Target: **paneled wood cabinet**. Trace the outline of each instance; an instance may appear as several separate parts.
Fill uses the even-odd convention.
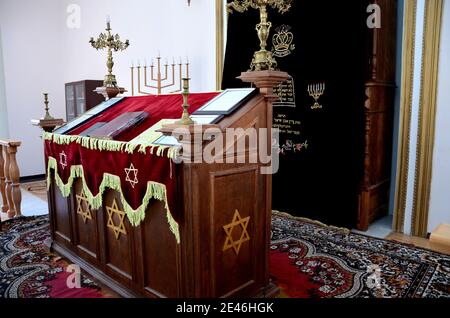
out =
[[[97,80],[85,80],[65,84],[66,112],[66,117],[67,121],[72,120],[77,117],[104,101],[104,97],[93,91],[98,87],[103,86],[103,81]]]

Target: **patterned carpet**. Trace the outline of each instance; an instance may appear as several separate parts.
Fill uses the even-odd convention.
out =
[[[49,237],[49,225],[47,216],[38,217],[23,217],[4,222],[0,234],[0,298],[91,298],[108,297],[108,295],[104,292],[87,277],[81,274],[81,288],[69,288],[67,282],[74,284],[76,281],[67,270],[69,264],[64,260],[48,252],[43,242]]]
[[[271,253],[270,257],[271,275],[282,290],[282,297],[303,298],[450,298],[450,256],[445,255],[393,242],[351,233],[345,230],[328,227],[304,220],[297,219],[281,213],[273,213]]]
[[[435,298],[450,298],[450,257],[445,255],[392,242],[368,237],[343,230],[324,226],[310,221],[297,219],[281,213],[274,213],[273,218],[271,251],[270,256],[271,276],[282,291],[280,297],[293,298]],[[67,271],[68,262],[48,252],[43,242],[49,237],[48,218],[42,217],[20,218],[5,222],[0,237],[0,298],[89,298],[112,297],[107,292],[96,285],[89,277],[81,275],[81,288],[69,289],[66,283],[70,275]]]

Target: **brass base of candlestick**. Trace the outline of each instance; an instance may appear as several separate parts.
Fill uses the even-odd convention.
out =
[[[256,71],[273,70],[277,70],[277,62],[270,51],[264,50],[260,50],[262,51],[255,52],[250,68],[250,71]]]
[[[104,83],[104,87],[108,87],[113,88],[117,87],[117,83],[116,76],[112,74],[108,74],[110,75],[105,75]]]
[[[188,112],[187,110],[183,112],[183,115],[181,119],[175,122],[175,124],[180,125],[194,125],[195,123],[190,117]]]
[[[107,100],[113,98],[119,95],[120,94],[127,92],[125,88],[117,87],[99,87],[94,91],[97,93],[104,96],[106,101]]]

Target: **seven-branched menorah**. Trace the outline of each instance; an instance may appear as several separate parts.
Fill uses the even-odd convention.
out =
[[[170,65],[166,58],[165,64],[161,64],[161,58],[159,55],[156,59],[156,66],[153,62],[149,67],[146,63],[143,67],[138,62],[138,66],[131,65],[131,81],[132,95],[135,96],[135,73],[137,73],[137,94],[150,95],[154,94],[161,95],[166,88],[179,86],[174,91],[170,91],[167,93],[172,93],[181,92],[182,88],[182,78],[189,78],[189,68],[190,64],[188,59],[184,64],[181,59],[177,64],[174,59]],[[147,92],[142,89],[149,88],[157,91],[155,93]],[[143,75],[144,79],[142,84],[141,77]],[[149,85],[153,82],[156,85]],[[169,73],[171,78],[169,81]],[[143,83],[144,88],[141,87]],[[148,73],[150,70],[150,76]],[[167,82],[167,84],[163,83]]]
[[[312,107],[311,105],[311,109],[315,110],[316,109],[322,109],[323,107],[318,102],[319,98],[324,94],[325,90],[325,83],[318,83],[320,84],[316,84],[308,85],[308,90],[309,96],[310,96],[315,99],[315,103]]]

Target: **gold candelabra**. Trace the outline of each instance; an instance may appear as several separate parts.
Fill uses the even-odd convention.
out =
[[[182,118],[176,122],[176,124],[183,125],[191,125],[195,124],[193,120],[191,119],[189,114],[188,109],[191,106],[188,104],[189,88],[189,83],[190,79],[188,78],[184,78],[182,79],[183,85],[183,93],[182,91],[183,99],[183,103],[182,108],[183,106],[183,111]]]
[[[151,92],[147,92],[142,89],[142,83],[145,88],[149,88],[156,91],[156,95],[161,95],[164,89],[176,86],[178,81],[178,88],[167,93],[176,93],[182,91],[182,86],[183,78],[189,78],[189,68],[190,64],[188,59],[184,65],[180,57],[180,61],[177,64],[173,58],[170,65],[166,58],[164,65],[161,61],[161,57],[159,55],[156,59],[156,66],[153,62],[148,67],[146,62],[142,67],[139,62],[137,66],[131,65],[131,84],[132,96],[135,96],[135,74],[137,74],[137,94],[151,95]],[[140,79],[143,73],[144,80]],[[149,85],[153,82],[156,85]],[[150,70],[150,74],[148,74],[148,70]],[[169,73],[171,78],[169,81]]]
[[[268,15],[267,6],[277,10],[282,14],[288,11],[291,7],[293,0],[234,0],[227,5],[229,10],[231,13],[233,9],[241,13],[246,11],[250,8],[259,9],[260,13],[260,23],[256,25],[256,29],[260,42],[260,50],[254,53],[254,56],[250,67],[250,71],[254,71],[273,70],[277,69],[277,63],[271,52],[266,49],[272,23],[268,21]]]
[[[128,40],[122,42],[118,34],[112,36],[110,21],[107,21],[106,33],[101,33],[96,41],[92,36],[90,42],[92,46],[97,50],[106,49],[107,51],[107,64],[108,73],[105,77],[104,82],[104,88],[118,88],[116,76],[112,74],[114,64],[112,52],[123,51],[127,49],[130,44]]]

